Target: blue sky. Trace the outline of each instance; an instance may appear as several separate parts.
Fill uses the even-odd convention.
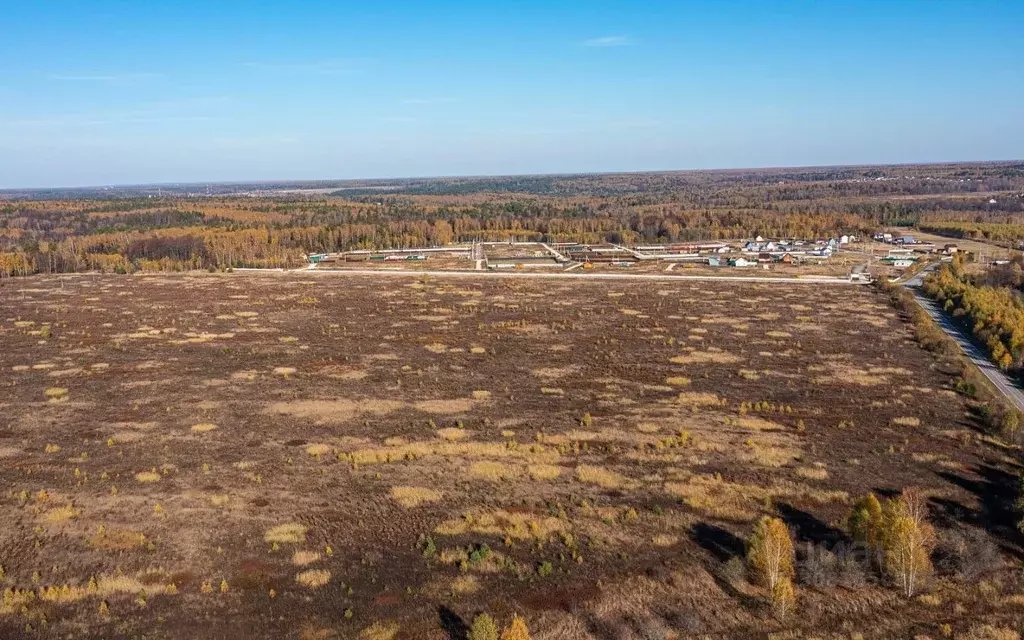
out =
[[[0,187],[64,186],[166,182],[611,171],[1024,158],[1024,1],[761,2],[711,1],[332,2],[39,0],[5,3],[0,19]]]

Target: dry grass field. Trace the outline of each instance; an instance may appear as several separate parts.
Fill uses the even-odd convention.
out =
[[[908,326],[870,288],[758,284],[499,280],[196,274],[188,275],[32,277],[2,282],[0,295],[0,638],[465,638],[465,626],[482,610],[505,622],[518,612],[538,639],[750,638],[963,637],[977,624],[1015,625],[1024,617],[1024,584],[1008,562],[1021,552],[1004,491],[1017,471],[1008,452],[979,435],[949,368],[915,345]],[[976,529],[998,545],[1008,565],[967,583],[939,570],[923,597],[909,600],[881,584],[797,586],[797,615],[779,622],[768,611],[761,592],[728,570],[759,515],[776,514],[788,524],[798,545],[840,543],[851,501],[868,490],[886,495],[911,485],[924,488],[939,532]]]

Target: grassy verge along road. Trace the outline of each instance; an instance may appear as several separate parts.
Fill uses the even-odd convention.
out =
[[[920,287],[927,272],[923,271],[904,284],[914,293],[918,303],[949,336],[954,339],[964,353],[978,368],[981,372],[1008,400],[1018,410],[1024,412],[1024,392],[1016,381],[995,365],[975,343],[970,335],[942,310],[937,303],[924,295]]]

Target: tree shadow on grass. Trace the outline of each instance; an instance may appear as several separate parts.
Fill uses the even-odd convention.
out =
[[[990,465],[979,465],[973,469],[979,478],[967,477],[947,471],[939,472],[939,476],[977,496],[979,503],[978,508],[972,508],[952,500],[940,498],[932,499],[933,513],[938,520],[946,519],[969,524],[982,528],[999,541],[1004,550],[1024,559],[1024,537],[1016,526],[1021,517],[1015,508],[1020,482],[1016,475]]]
[[[448,634],[449,640],[467,640],[469,629],[464,620],[447,606],[442,605],[438,607],[439,620],[441,628]]]
[[[756,609],[759,605],[758,600],[738,590],[734,584],[731,577],[722,569],[727,569],[726,564],[733,560],[743,561],[746,551],[746,546],[743,540],[727,530],[716,525],[704,522],[700,522],[692,526],[690,532],[691,539],[711,554],[716,562],[709,562],[706,566],[708,573],[722,591],[745,607],[751,609]]]
[[[745,545],[744,541],[732,533],[716,525],[702,522],[693,525],[690,531],[690,536],[693,541],[710,553],[719,561],[725,562],[734,557],[742,558],[745,554]]]
[[[796,542],[822,545],[828,548],[832,548],[837,544],[850,542],[848,536],[841,530],[831,526],[809,513],[785,503],[777,503],[776,508],[780,516],[793,533]]]

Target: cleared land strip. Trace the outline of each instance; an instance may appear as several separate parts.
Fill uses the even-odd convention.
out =
[[[780,277],[679,275],[641,274],[616,273],[582,274],[561,272],[555,273],[545,273],[514,271],[420,271],[355,269],[339,270],[300,269],[296,270],[262,269],[253,269],[237,268],[234,272],[285,273],[300,272],[304,274],[378,276],[412,276],[490,278],[510,278],[608,280],[710,281],[835,285],[860,285],[868,283],[839,278],[812,276],[802,278]]]
[[[918,303],[950,337],[954,339],[966,355],[1007,399],[1020,411],[1024,411],[1024,393],[1007,374],[993,364],[989,358],[978,348],[967,334],[946,314],[942,311],[937,303],[923,295],[917,286],[910,286]]]

